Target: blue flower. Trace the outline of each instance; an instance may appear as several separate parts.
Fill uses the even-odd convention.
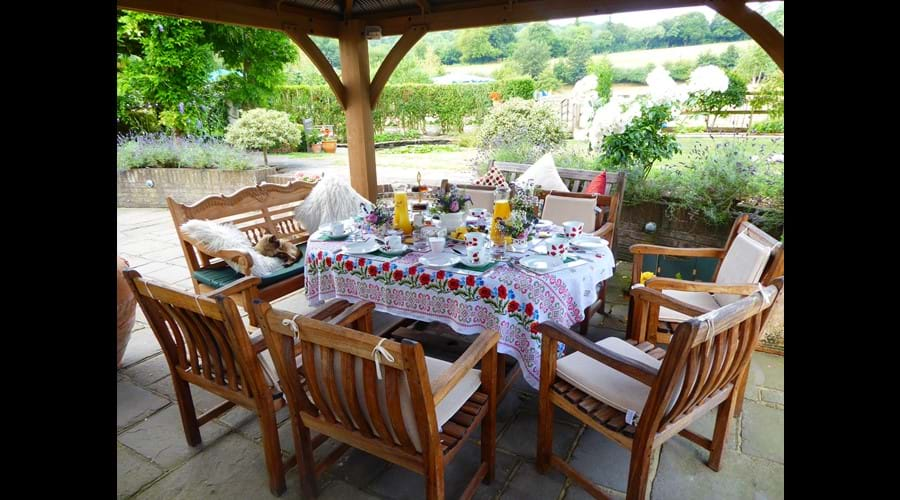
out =
[[[178,106],[179,112],[182,114],[184,114],[185,110],[184,103],[182,102],[180,102]]]
[[[515,299],[516,297],[516,295],[514,291],[510,289],[508,293],[509,293],[510,300],[511,299]],[[521,306],[521,304],[519,305]],[[521,307],[519,308],[521,309]]]
[[[484,280],[481,278],[477,278],[476,281],[476,285],[479,286],[479,287],[484,285]]]

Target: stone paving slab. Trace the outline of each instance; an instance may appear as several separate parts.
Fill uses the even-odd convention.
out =
[[[742,415],[741,450],[744,454],[766,459],[780,463],[784,463],[784,411],[751,402],[745,402]]]
[[[138,328],[138,317],[136,314],[136,326],[133,330],[125,352],[122,359],[122,364],[123,368],[127,368],[145,359],[160,353],[161,349],[158,341],[151,329],[146,327]],[[146,324],[143,315],[139,317],[143,325]]]
[[[165,469],[170,468],[201,452],[227,433],[229,429],[214,421],[208,422],[200,427],[202,442],[201,446],[193,447],[188,446],[183,429],[177,404],[171,406],[155,414],[139,424],[129,429],[118,436],[119,442],[127,446],[149,460]]]
[[[118,381],[116,390],[117,398],[117,428],[121,430],[131,425],[144,419],[166,405],[170,404],[169,400],[161,397],[134,384],[129,381]]]
[[[198,415],[208,411],[226,400],[201,388],[191,383],[190,387],[193,403],[197,411]],[[146,387],[147,388],[167,398],[177,405],[177,400],[171,379],[170,375]]]
[[[630,457],[630,452],[598,432],[586,428],[571,456],[570,465],[594,483],[619,491],[626,491],[628,472]]]
[[[170,374],[169,366],[164,355],[161,353],[140,363],[135,364],[128,368],[121,371],[126,375],[134,382],[142,386],[148,386],[164,378]]]
[[[117,498],[122,499],[130,497],[146,484],[163,474],[163,470],[121,444],[117,444]]]

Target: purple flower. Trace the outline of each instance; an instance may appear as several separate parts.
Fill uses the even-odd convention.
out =
[[[162,24],[158,24],[157,26],[158,30],[160,33],[164,31],[164,29]]]
[[[373,224],[377,222],[378,217],[376,213],[372,212],[368,214],[367,214],[365,218],[366,222]]]
[[[459,205],[458,201],[455,200],[451,202],[450,207],[450,211],[453,212],[458,212],[459,210]]]
[[[184,109],[184,103],[182,102],[180,102],[178,106],[179,112],[182,114],[184,114],[185,110]]]

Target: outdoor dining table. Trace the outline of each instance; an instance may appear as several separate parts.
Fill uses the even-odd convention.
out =
[[[525,382],[536,388],[539,384],[541,348],[541,338],[537,331],[538,323],[551,320],[570,328],[584,319],[584,309],[596,300],[597,285],[613,276],[615,261],[609,246],[571,254],[586,262],[544,274],[535,273],[503,260],[483,272],[455,267],[437,269],[422,266],[418,259],[427,253],[414,251],[399,257],[385,257],[378,255],[347,255],[341,252],[347,241],[323,241],[319,230],[309,237],[305,267],[305,290],[309,304],[315,306],[331,299],[343,299],[350,302],[371,301],[377,310],[400,317],[429,322],[436,321],[446,324],[459,334],[477,334],[486,329],[497,330],[500,334],[498,352],[512,356],[519,362]],[[464,244],[453,245],[448,239],[448,248],[458,248],[465,252]]]

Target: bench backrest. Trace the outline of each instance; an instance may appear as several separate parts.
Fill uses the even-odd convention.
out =
[[[248,186],[237,191],[230,195],[214,195],[206,197],[192,204],[180,204],[171,197],[167,197],[167,203],[191,273],[210,264],[210,257],[199,251],[181,231],[181,225],[190,220],[199,219],[233,224],[247,235],[252,244],[256,244],[265,234],[272,234],[296,244],[304,243],[310,235],[294,219],[294,210],[309,194],[315,185],[300,181],[296,181],[286,184],[271,184],[264,182],[256,186]]]

